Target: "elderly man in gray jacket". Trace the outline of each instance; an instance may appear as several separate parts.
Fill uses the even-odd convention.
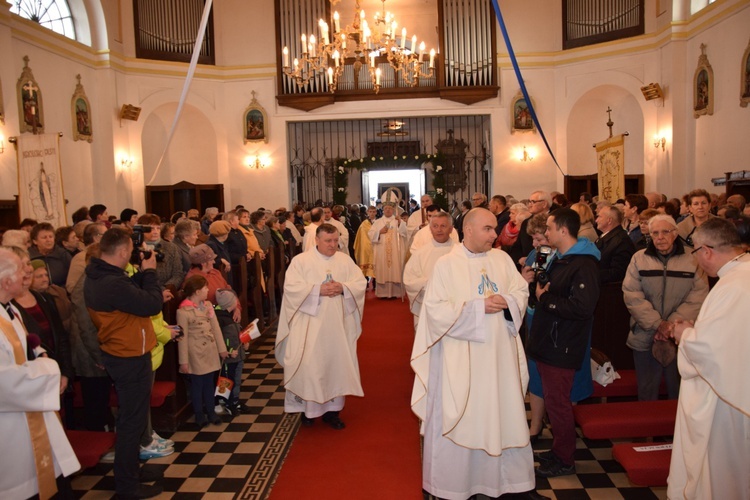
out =
[[[669,337],[674,328],[674,320],[695,320],[708,291],[707,278],[702,269],[698,267],[691,253],[686,251],[678,236],[677,227],[672,216],[658,215],[649,220],[649,229],[652,239],[648,247],[635,253],[629,265],[622,286],[625,303],[631,315],[629,336],[626,343],[633,351],[638,387],[638,400],[658,400],[662,374],[666,380],[668,397],[675,400],[678,396],[680,379],[676,359],[676,347]]]

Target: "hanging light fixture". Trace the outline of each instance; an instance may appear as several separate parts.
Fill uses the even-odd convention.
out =
[[[318,21],[320,40],[316,40],[315,34],[301,35],[302,53],[289,64],[290,52],[288,46],[283,48],[283,70],[286,75],[294,79],[299,86],[304,86],[321,71],[327,75],[328,88],[331,93],[335,92],[347,61],[351,61],[355,74],[359,74],[363,65],[367,66],[375,93],[380,92],[382,72],[376,65],[376,58],[384,56],[396,73],[400,72],[405,83],[412,87],[418,86],[420,78],[433,78],[436,52],[432,48],[429,53],[429,63],[425,71],[424,64],[426,57],[424,40],[418,45],[418,37],[413,34],[407,48],[407,30],[404,26],[398,33],[398,24],[393,15],[385,10],[385,0],[382,0],[382,12],[375,13],[373,25],[369,25],[359,4],[359,0],[355,0],[353,23],[342,28],[338,11],[334,11],[332,15],[333,31],[327,22],[322,19]],[[329,0],[332,7],[338,0]]]

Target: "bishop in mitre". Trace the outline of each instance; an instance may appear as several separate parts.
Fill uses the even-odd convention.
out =
[[[413,315],[415,331],[417,326],[427,283],[432,274],[435,264],[439,258],[449,253],[456,242],[450,237],[454,234],[452,217],[447,212],[436,212],[431,216],[428,228],[431,236],[430,241],[425,245],[413,252],[404,269],[404,284],[410,305],[410,309]]]
[[[411,365],[416,375],[412,395],[412,409],[421,421],[421,432],[424,437],[423,464],[423,489],[439,498],[463,500],[478,493],[492,497],[514,492],[520,498],[542,498],[535,491],[533,459],[524,403],[528,374],[524,350],[518,335],[528,298],[528,286],[507,254],[491,247],[495,238],[496,217],[486,209],[478,208],[470,211],[464,222],[465,240],[438,260],[426,289],[411,358]]]
[[[338,251],[339,233],[331,224],[323,224],[317,229],[316,248],[294,257],[286,273],[281,311],[278,326],[275,357],[284,370],[285,408],[286,413],[302,413],[302,425],[312,425],[316,417],[323,416],[323,421],[335,429],[343,429],[345,425],[339,417],[347,395],[363,396],[356,349],[361,327],[366,281],[361,271],[350,257]]]
[[[402,273],[403,273],[407,234],[406,225],[394,213],[395,209],[393,202],[386,202],[383,208],[383,217],[375,221],[368,233],[369,238],[373,245],[374,261],[373,265],[377,284],[376,297],[381,298],[403,297],[403,292]]]

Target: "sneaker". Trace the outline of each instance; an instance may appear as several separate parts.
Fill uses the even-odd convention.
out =
[[[533,454],[534,458],[534,462],[537,462],[541,464],[556,460],[556,457],[552,451],[548,450],[543,452],[536,452]]]
[[[163,438],[160,436],[154,431],[152,433],[152,438],[159,443],[167,447],[174,447],[174,441],[167,439]]]
[[[552,460],[546,462],[542,462],[539,466],[535,468],[535,476],[546,478],[572,475],[576,473],[575,464],[569,465],[564,464],[560,459],[555,456]]]
[[[100,459],[100,463],[114,463],[115,457],[115,450],[111,450],[102,455]]]
[[[170,455],[174,453],[174,448],[165,446],[155,440],[147,447],[140,446],[139,460],[147,460],[152,458],[156,458],[165,457]]]
[[[238,402],[232,406],[232,413],[235,415],[250,413],[252,409],[246,405]]]

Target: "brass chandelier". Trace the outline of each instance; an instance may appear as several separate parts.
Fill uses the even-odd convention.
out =
[[[381,70],[376,64],[376,58],[384,56],[396,74],[400,72],[404,82],[411,87],[418,87],[420,78],[433,78],[436,52],[432,48],[429,53],[429,64],[425,71],[424,64],[426,57],[424,41],[417,45],[418,39],[414,33],[408,45],[407,30],[404,26],[398,33],[398,24],[393,15],[385,10],[385,0],[381,0],[383,5],[382,12],[375,13],[372,27],[365,18],[365,12],[360,8],[359,0],[355,0],[355,6],[352,24],[341,28],[339,11],[334,11],[331,19],[333,27],[332,32],[329,24],[321,18],[318,23],[320,40],[316,40],[315,34],[301,34],[302,53],[289,64],[290,53],[288,47],[283,47],[283,72],[301,86],[307,85],[310,80],[322,72],[327,74],[328,89],[333,94],[336,90],[345,65],[352,64],[355,74],[360,74],[362,66],[366,65],[375,93],[381,89]],[[330,0],[331,7],[340,0]]]

